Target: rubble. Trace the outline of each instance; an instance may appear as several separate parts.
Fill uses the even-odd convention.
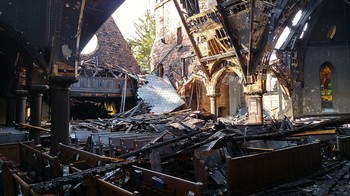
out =
[[[223,123],[214,121],[198,111],[192,111],[187,109],[163,114],[162,115],[147,113],[131,116],[88,120],[71,122],[71,145],[59,145],[60,152],[58,158],[59,164],[68,166],[73,173],[68,175],[35,183],[28,185],[29,189],[37,193],[48,193],[67,184],[76,185],[75,191],[83,190],[87,181],[99,183],[103,187],[107,182],[114,185],[118,191],[123,190],[148,195],[149,187],[155,186],[150,193],[180,192],[187,189],[179,187],[171,191],[168,186],[173,187],[175,179],[181,179],[189,186],[194,182],[193,187],[197,186],[195,182],[201,183],[199,190],[204,195],[218,194],[223,195],[254,193],[258,195],[283,194],[308,194],[312,195],[327,194],[335,194],[341,190],[342,181],[348,179],[349,160],[343,159],[349,154],[347,150],[350,146],[349,140],[342,134],[347,134],[347,126],[341,126],[350,122],[350,116],[327,118],[311,118],[293,121],[286,118],[282,120],[259,126],[255,126]],[[131,178],[126,172],[140,172],[140,168],[152,171],[157,176],[151,184],[145,179]],[[137,185],[130,187],[130,184],[140,184],[139,180],[144,181],[148,188]],[[267,176],[273,175],[269,178],[259,178],[253,171]],[[237,178],[241,184],[238,189],[234,188]],[[282,184],[272,187],[275,178]],[[163,178],[165,174],[169,175],[170,182]],[[31,157],[30,150],[26,150],[27,156]],[[100,177],[93,179],[97,171]],[[233,168],[238,171],[231,175]],[[328,130],[337,130],[329,134]],[[276,158],[258,158],[270,156]],[[243,165],[232,167],[237,163]],[[249,187],[260,183],[260,186]],[[44,156],[37,153],[36,157]],[[247,167],[250,172],[243,170]]]
[[[74,101],[74,104],[87,105],[87,112],[101,117],[82,120],[70,120],[70,141],[69,145],[59,144],[59,157],[51,157],[43,152],[48,151],[45,141],[37,150],[30,145],[20,144],[18,148],[22,152],[20,162],[22,166],[27,164],[26,170],[16,169],[10,163],[5,166],[7,180],[15,179],[25,193],[45,194],[59,192],[62,187],[70,186],[66,193],[73,194],[80,191],[82,195],[89,195],[87,191],[102,196],[104,191],[128,195],[136,194],[147,195],[162,194],[213,195],[251,194],[264,195],[273,193],[331,194],[333,189],[347,176],[349,164],[344,158],[349,157],[350,140],[348,128],[341,125],[350,123],[350,116],[316,117],[300,118],[293,121],[287,118],[280,120],[273,120],[267,115],[264,125],[246,125],[247,112],[243,107],[238,111],[236,116],[214,119],[212,115],[189,109],[180,109],[183,102],[167,79],[150,75],[144,80],[144,84],[137,93],[141,99],[135,107],[127,111],[121,111],[113,116],[107,115],[108,111],[95,102],[86,102]],[[49,135],[51,130],[38,126],[22,124],[20,125]],[[21,180],[21,174],[33,180]],[[51,178],[39,177],[42,173]],[[282,183],[272,188],[277,183]]]

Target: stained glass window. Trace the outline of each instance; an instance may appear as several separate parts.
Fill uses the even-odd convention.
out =
[[[331,70],[329,66],[326,64],[325,64],[321,66],[320,71],[320,83],[321,101],[321,106],[323,110],[333,108],[332,86]]]

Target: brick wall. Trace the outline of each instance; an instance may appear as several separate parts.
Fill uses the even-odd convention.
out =
[[[119,29],[111,16],[99,29],[96,34],[98,40],[98,44],[97,48],[94,52],[87,55],[81,55],[80,58],[82,60],[86,60],[91,59],[95,56],[98,56],[98,61],[100,66],[106,66],[110,65],[113,66],[118,65],[122,66],[130,71],[134,73],[139,73],[140,69],[128,45]]]

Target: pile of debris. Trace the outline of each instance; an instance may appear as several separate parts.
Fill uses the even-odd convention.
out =
[[[47,194],[54,193],[70,195],[138,195],[237,195],[256,194],[260,195],[281,194],[304,194],[308,195],[331,194],[350,192],[344,185],[349,177],[350,139],[350,130],[347,125],[350,121],[350,116],[335,116],[302,118],[292,121],[288,119],[265,121],[265,125],[246,125],[246,111],[242,108],[234,118],[219,118],[215,121],[212,116],[192,109],[178,110],[183,103],[167,80],[150,76],[145,78],[143,87],[139,89],[138,96],[143,99],[133,108],[128,111],[123,111],[110,118],[101,118],[70,121],[70,141],[69,145],[59,144],[59,153],[57,157],[52,157],[42,150],[47,148],[42,141],[43,149],[35,149],[32,144],[19,144],[21,169],[9,163],[4,164],[5,182],[16,182],[5,187],[5,194],[14,196],[19,186],[24,194]],[[37,130],[46,131],[42,127]]]
[[[269,124],[258,126],[240,125],[219,121],[213,121],[211,117],[198,111],[182,110],[177,112],[165,113],[161,115],[147,113],[134,116],[118,117],[111,119],[99,119],[94,121],[78,122],[71,122],[75,130],[83,128],[88,129],[93,132],[110,132],[110,137],[117,133],[122,134],[125,140],[135,137],[134,141],[142,146],[134,147],[126,146],[114,149],[113,154],[102,154],[113,157],[120,158],[141,167],[191,181],[204,183],[203,193],[210,195],[214,193],[222,195],[254,193],[264,188],[264,192],[258,193],[263,195],[272,192],[265,188],[278,183],[284,183],[313,172],[312,175],[320,171],[321,166],[337,165],[336,169],[349,164],[341,158],[350,144],[347,141],[347,128],[340,125],[350,123],[350,117],[316,118],[302,119],[292,122],[287,118],[280,121],[273,121]],[[262,164],[275,170],[277,176],[284,176],[280,173],[289,173],[285,177],[277,181],[265,179],[261,179],[260,185],[256,187],[249,187],[251,178],[259,178],[254,174],[247,179],[240,179],[240,181],[248,183],[239,186],[234,182],[239,174],[231,171],[241,170],[246,171],[241,168],[233,168],[233,165],[242,163],[234,163],[243,160],[252,171],[256,166],[262,170],[270,170],[258,165]],[[291,157],[295,165],[287,165],[291,168],[268,164],[278,164],[286,155]],[[278,156],[272,159],[278,161],[267,163],[258,156],[270,156]],[[84,150],[91,151],[92,147],[87,140]],[[282,186],[273,188],[277,192],[287,190]],[[301,191],[299,186],[289,186],[297,189],[292,191]],[[241,186],[246,186],[246,188],[236,189]],[[341,140],[342,148],[338,147]],[[118,180],[110,183],[117,184]],[[322,175],[329,175],[326,171]],[[305,191],[311,188],[306,186]],[[146,142],[138,142],[143,139]],[[298,169],[302,172],[294,172]],[[319,189],[315,188],[311,192]]]

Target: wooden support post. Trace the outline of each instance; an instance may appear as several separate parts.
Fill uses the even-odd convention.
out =
[[[123,113],[124,113],[125,109],[126,96],[127,86],[127,82],[128,76],[129,75],[125,74],[125,78],[123,88],[122,94],[122,98],[120,108],[120,112]]]

